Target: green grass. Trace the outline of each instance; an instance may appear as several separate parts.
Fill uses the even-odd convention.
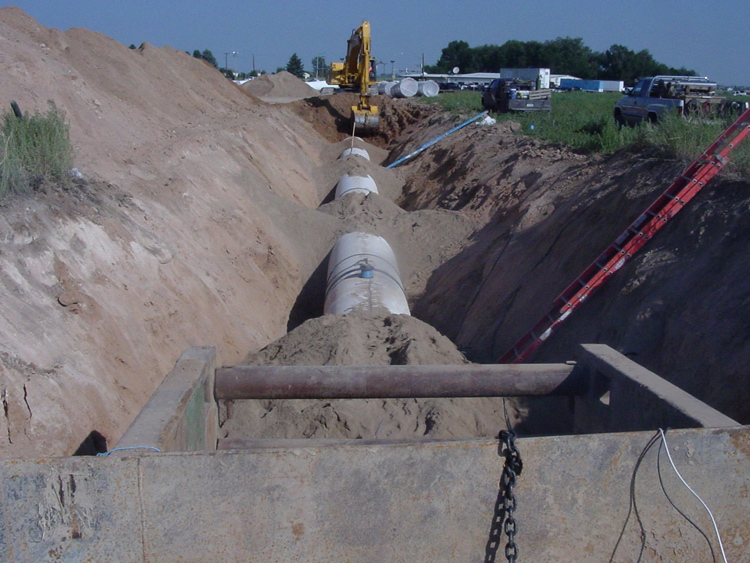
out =
[[[453,113],[460,114],[467,112],[481,113],[483,110],[481,103],[481,93],[476,91],[449,91],[447,92],[441,92],[438,96],[437,101],[444,109]],[[426,103],[434,103],[434,98],[415,98],[415,100]]]
[[[583,154],[600,153],[608,154],[627,148],[655,149],[665,157],[691,161],[698,157],[732,122],[733,118],[712,120],[689,120],[674,116],[669,116],[656,125],[642,124],[636,127],[618,127],[613,118],[613,107],[622,94],[616,93],[569,92],[565,93],[553,93],[551,112],[506,113],[492,114],[498,121],[517,121],[522,125],[519,134],[532,136],[565,146]],[[470,91],[440,93],[437,103],[449,111],[462,114],[478,113],[482,111],[480,92]],[[750,176],[750,138],[730,154],[731,162],[729,168],[745,176]],[[733,97],[739,101],[746,101],[741,97]]]
[[[688,161],[695,160],[704,150],[710,146],[723,131],[732,124],[736,116],[710,120],[691,120],[683,119],[677,116],[670,116],[656,125],[648,127],[648,141],[671,156]],[[750,139],[746,139],[729,155],[730,163],[727,168],[746,177],[750,176]]]
[[[70,173],[73,163],[73,152],[69,136],[69,128],[64,112],[50,102],[48,112],[41,114],[36,111],[33,115],[25,114],[21,120],[11,111],[4,113],[0,127],[0,197],[12,192],[27,192],[33,190],[46,181],[66,184],[70,182]]]

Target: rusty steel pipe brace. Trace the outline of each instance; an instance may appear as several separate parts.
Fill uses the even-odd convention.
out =
[[[261,399],[324,399],[484,397],[558,395],[584,395],[588,389],[582,378],[573,373],[575,366],[567,364],[495,365],[440,365],[358,366],[237,366],[218,368],[215,374],[215,399],[220,400]]]

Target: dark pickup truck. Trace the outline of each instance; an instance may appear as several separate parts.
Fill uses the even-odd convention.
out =
[[[727,101],[725,97],[716,95],[717,84],[704,77],[660,75],[641,79],[630,92],[616,103],[614,109],[614,118],[618,125],[632,125],[645,121],[655,123],[669,113],[690,117],[711,117],[729,112],[740,112],[744,106],[740,103]]]
[[[547,89],[535,89],[531,83],[504,79],[494,79],[482,93],[482,104],[485,109],[499,112],[522,111],[551,111],[551,91]]]

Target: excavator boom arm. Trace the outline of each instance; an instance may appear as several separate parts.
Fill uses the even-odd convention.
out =
[[[363,21],[360,27],[353,31],[347,43],[347,54],[343,63],[332,63],[330,83],[359,92],[359,102],[356,106],[352,106],[353,115],[356,126],[366,130],[376,130],[379,126],[378,108],[371,105],[369,92],[370,82],[370,69],[372,64],[371,49],[370,26],[369,21]]]
[[[331,83],[347,88],[357,89],[361,92],[369,86],[369,72],[371,55],[370,22],[364,21],[359,28],[353,30],[351,36],[347,42],[347,53],[343,63],[331,63]]]

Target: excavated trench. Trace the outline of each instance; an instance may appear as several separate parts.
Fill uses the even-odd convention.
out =
[[[318,210],[340,219],[343,232],[355,226],[386,237],[397,250],[413,318],[355,319],[321,317],[327,264],[324,259],[306,282],[289,316],[289,335],[245,359],[251,364],[364,364],[493,362],[547,310],[556,296],[660,194],[685,165],[651,154],[623,152],[610,157],[581,155],[516,134],[518,125],[508,123],[462,130],[396,170],[394,177],[380,175],[389,196],[352,196],[344,201],[333,201],[327,192]],[[737,257],[730,248],[722,249],[722,259],[712,254],[725,238],[744,240],[742,218],[748,203],[748,183],[728,176],[712,185],[660,240],[656,240],[537,354],[533,361],[567,361],[575,358],[577,345],[586,342],[607,343],[739,421],[748,422],[746,374],[738,361],[748,355],[747,330],[738,326],[750,313],[744,296],[750,293],[748,282],[732,267],[735,287],[718,297],[719,311],[708,312],[701,330],[687,319],[692,288],[705,284],[706,273]],[[227,436],[280,437],[466,437],[495,435],[503,424],[503,405],[500,399],[432,400],[408,401],[267,401],[233,405],[233,416],[223,424]],[[396,104],[387,110],[384,131],[366,145],[386,147],[390,163],[462,121],[422,105]],[[510,402],[512,420],[527,434],[568,433],[571,429],[569,406],[564,399],[535,399]],[[730,324],[745,335],[728,361],[721,348],[736,337],[708,328]],[[323,120],[313,123],[331,140],[347,133],[334,127],[342,120],[333,118],[333,128]],[[302,102],[297,111],[307,116],[322,109],[321,103]],[[729,389],[706,384],[706,373]],[[325,103],[325,113],[336,113],[330,100]],[[732,307],[737,315],[732,322],[725,318]],[[734,208],[725,200],[738,198]]]
[[[0,84],[6,100],[15,99],[25,111],[44,110],[51,99],[67,114],[83,183],[67,191],[46,185],[31,197],[8,204],[2,216],[3,377],[2,456],[67,455],[93,430],[116,442],[186,346],[214,344],[222,363],[237,364],[248,354],[257,362],[324,364],[458,363],[494,361],[546,311],[554,298],[626,227],[684,166],[654,153],[625,152],[605,158],[581,155],[516,134],[513,124],[466,127],[391,172],[376,163],[364,168],[377,182],[384,197],[351,197],[340,203],[328,197],[343,172],[333,164],[348,130],[351,97],[337,96],[285,103],[309,95],[309,87],[286,73],[267,76],[269,103],[230,83],[214,69],[179,51],[143,44],[137,51],[79,28],[64,32],[45,28],[16,8],[5,8],[0,15],[9,61],[23,61],[15,80]],[[574,358],[579,342],[607,343],[737,420],[750,422],[750,392],[746,367],[750,358],[750,292],[746,251],[750,191],[747,179],[724,173],[539,350],[533,361],[562,361]],[[413,316],[353,321],[321,316],[325,256],[339,236],[357,227],[387,238],[400,260],[402,277]],[[372,422],[355,423],[345,410],[322,404],[278,422],[292,433],[318,435],[326,425],[348,436],[423,435],[491,435],[497,432],[503,408],[492,402],[461,409],[453,404],[405,402],[351,410]],[[383,117],[381,133],[366,142],[395,160],[471,116],[446,115],[433,106],[377,99]],[[282,407],[266,403],[257,418],[270,423]],[[524,405],[514,405],[511,415],[531,419]],[[96,66],[104,52],[112,64]]]

